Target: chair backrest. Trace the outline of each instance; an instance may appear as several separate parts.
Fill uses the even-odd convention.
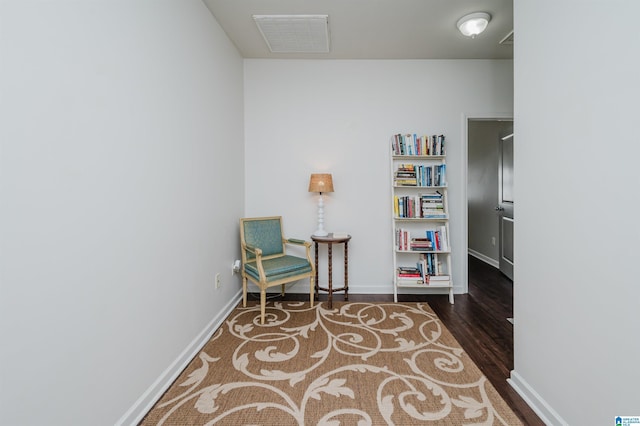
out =
[[[268,256],[284,254],[284,248],[282,226],[282,216],[275,216],[273,217],[247,218],[240,219],[241,242],[261,249],[263,256]],[[246,261],[254,258],[253,254],[246,252]]]

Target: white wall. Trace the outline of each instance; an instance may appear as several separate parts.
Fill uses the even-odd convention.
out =
[[[464,289],[461,277],[466,274],[466,229],[462,219],[466,203],[463,192],[466,178],[463,173],[465,143],[462,139],[464,114],[512,113],[512,61],[327,61],[245,60],[246,212],[247,216],[284,215],[286,234],[308,238],[316,228],[317,194],[307,193],[310,172],[324,171],[333,173],[335,192],[325,198],[325,228],[330,231],[347,231],[354,237],[349,246],[349,285],[352,292],[371,293],[388,293],[392,291],[391,223],[389,160],[389,139],[393,133],[446,134],[448,146],[448,170],[454,274],[457,291]],[[300,292],[306,292],[306,287],[299,285]]]
[[[0,2],[0,103],[1,292],[0,301],[1,356],[0,423],[10,425],[103,425],[115,423],[237,293],[240,284],[230,276],[230,264],[238,254],[237,220],[244,210],[242,59],[201,1],[23,1]],[[222,271],[223,289],[214,291],[214,273]]]
[[[516,43],[515,48],[515,189],[517,196],[515,239],[515,368],[512,377],[554,423],[605,425],[614,423],[614,417],[620,415],[640,415],[640,367],[639,310],[638,260],[640,233],[638,189],[640,182],[638,163],[640,156],[637,127],[640,92],[637,17],[640,12],[640,3],[622,0],[594,1],[523,0],[515,3]]]

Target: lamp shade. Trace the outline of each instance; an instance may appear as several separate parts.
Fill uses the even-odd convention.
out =
[[[474,38],[485,30],[491,18],[490,14],[483,12],[477,12],[465,16],[459,19],[457,23],[457,27],[463,35]]]
[[[308,191],[311,192],[317,192],[321,193],[334,192],[333,183],[331,174],[311,174]]]

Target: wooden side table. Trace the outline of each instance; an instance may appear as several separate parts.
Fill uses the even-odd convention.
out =
[[[327,236],[311,236],[311,238],[314,242],[315,260],[315,266],[316,270],[315,277],[315,285],[316,299],[318,299],[319,291],[320,290],[328,292],[328,296],[329,308],[332,309],[332,296],[334,292],[344,291],[345,299],[348,302],[348,243],[351,238],[351,235],[341,236],[335,236],[331,233]],[[344,287],[335,289],[332,286],[332,248],[333,244],[344,244]],[[318,272],[319,244],[327,244],[328,248],[328,287],[326,288],[320,287],[318,280]]]

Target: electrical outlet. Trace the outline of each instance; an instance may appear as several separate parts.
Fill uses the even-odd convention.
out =
[[[496,239],[497,238],[493,237],[492,236],[491,241],[492,246],[495,246],[496,244]]]
[[[215,278],[215,288],[218,289],[221,287],[221,280],[220,273],[216,273]]]
[[[235,260],[233,264],[232,265],[232,276],[240,271],[240,267],[241,265],[240,260]]]

